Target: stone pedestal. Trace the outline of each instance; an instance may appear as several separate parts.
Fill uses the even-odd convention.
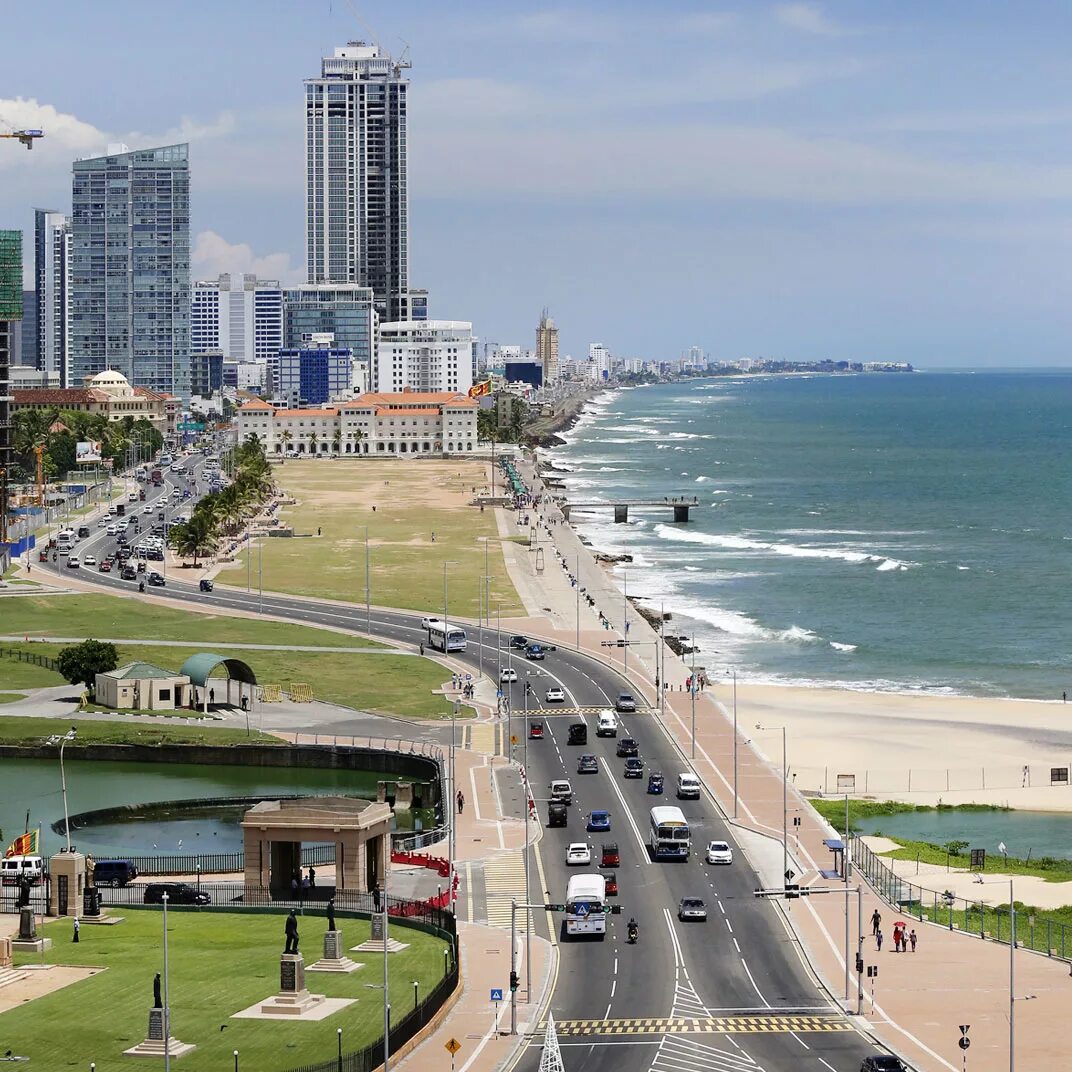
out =
[[[49,916],[81,916],[85,876],[85,856],[77,852],[60,852],[53,855],[49,861],[50,878],[48,912]]]
[[[101,895],[99,890],[95,888],[86,888],[83,893],[83,908],[82,915],[83,919],[94,918],[100,917],[101,913]]]
[[[165,1049],[170,1057],[179,1058],[194,1050],[196,1046],[192,1044],[186,1044],[173,1037],[168,1037],[165,1047],[166,1025],[165,1009],[153,1008],[149,1014],[148,1032],[144,1041],[124,1051],[125,1055],[131,1056],[160,1058],[165,1055]]]
[[[282,954],[280,961],[280,992],[259,1007],[262,1014],[300,1017],[313,1011],[325,1001],[325,996],[312,994],[305,988],[304,963],[302,954]]]
[[[10,967],[12,962],[12,941],[10,937],[5,936],[0,938],[0,969]]]
[[[342,931],[337,930],[325,932],[323,942],[323,958],[308,966],[308,971],[321,971],[326,972],[349,973],[362,966],[343,955]]]
[[[20,908],[20,919],[19,936],[11,941],[11,946],[14,951],[36,953],[40,953],[51,948],[53,943],[51,938],[39,937],[37,933],[34,909],[30,907]]]

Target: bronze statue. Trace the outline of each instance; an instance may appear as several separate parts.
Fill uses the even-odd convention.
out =
[[[328,923],[327,930],[332,932],[336,930],[335,911],[335,906],[334,897],[331,897],[327,903],[327,917]]]
[[[87,855],[85,864],[86,872],[86,888],[91,889],[95,888],[95,881],[94,874],[96,865],[92,855]]]
[[[153,986],[153,1008],[163,1008],[161,993],[161,977],[160,973],[156,973],[154,977]]]
[[[285,923],[285,932],[286,942],[284,954],[298,954],[299,948],[299,939],[297,918],[295,909],[291,909]]]

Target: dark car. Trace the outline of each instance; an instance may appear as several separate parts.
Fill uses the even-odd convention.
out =
[[[579,774],[593,774],[599,772],[598,761],[595,755],[586,753],[581,755],[578,761],[577,770]]]
[[[636,739],[628,737],[618,739],[616,752],[619,757],[634,757],[639,755],[639,745]]]
[[[566,827],[568,824],[568,807],[564,803],[557,801],[551,801],[548,805],[548,827]]]
[[[526,650],[526,658],[530,660],[543,660],[545,657],[545,652],[543,647],[540,644],[534,643],[528,646]]]
[[[167,584],[162,574],[156,571],[150,571],[146,577],[146,583],[150,586],[163,587]]]
[[[93,873],[95,885],[103,887],[123,887],[138,876],[139,872],[131,859],[101,859],[96,862]]]
[[[164,555],[162,551],[158,549],[152,548],[147,551],[146,557],[148,560],[157,561],[164,561]]]
[[[90,537],[90,530],[88,526],[80,526],[77,531],[78,538],[82,539]]]
[[[657,772],[649,774],[647,789],[648,794],[658,795],[664,793],[664,779],[662,774]]]
[[[644,767],[643,761],[640,758],[634,757],[626,760],[624,770],[624,778],[639,778],[643,777]]]
[[[586,745],[588,741],[587,725],[582,722],[569,725],[567,743],[570,745]]]
[[[600,867],[607,868],[612,868],[620,866],[620,857],[619,848],[617,843],[603,843],[601,853],[601,858]]]
[[[866,1057],[861,1066],[861,1072],[907,1072],[906,1066],[898,1057],[887,1054],[877,1054]]]
[[[533,721],[529,723],[529,739],[536,740],[540,740],[544,739],[544,727],[542,722]]]
[[[631,694],[623,692],[619,694],[615,702],[615,710],[621,713],[631,713],[636,711],[637,707],[635,698]]]
[[[137,580],[137,572],[132,566],[124,565],[121,570],[120,575],[121,579],[126,580]]]
[[[203,592],[212,592],[214,588],[214,584],[212,580],[207,578],[202,578],[199,582],[199,590]]]
[[[619,893],[619,889],[616,872],[607,872],[603,875],[606,885],[606,894],[609,896],[617,896]]]
[[[515,635],[510,638],[509,645],[511,648],[519,650],[526,650],[529,645],[527,638],[519,635]]]
[[[211,903],[210,895],[185,882],[165,882],[146,885],[143,904],[161,904],[166,892],[169,904],[186,905],[207,905]]]

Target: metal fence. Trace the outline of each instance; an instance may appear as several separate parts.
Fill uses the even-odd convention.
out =
[[[239,851],[230,853],[203,854],[125,855],[121,853],[98,858],[130,860],[142,875],[194,875],[199,871],[206,874],[235,873],[242,872],[244,868],[244,852]],[[301,852],[301,865],[314,867],[334,863],[335,845],[324,844],[303,846]]]
[[[979,938],[1009,943],[1011,935],[1010,908],[990,905],[912,884],[894,872],[887,863],[866,846],[858,836],[850,840],[850,849],[853,862],[880,896],[907,917],[939,924]],[[1038,920],[1030,909],[1016,902],[1016,943],[1018,948],[1025,948],[1063,959],[1072,958],[1072,928],[1054,919]]]
[[[844,767],[794,766],[792,773],[798,788],[823,795],[870,795],[924,793],[928,795],[978,790],[1013,790],[1044,787],[1068,791],[1072,786],[1072,762],[1068,755],[1055,754],[1050,763],[1018,764],[959,767],[854,769]]]

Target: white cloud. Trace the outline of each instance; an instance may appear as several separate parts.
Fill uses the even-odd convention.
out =
[[[787,27],[803,32],[823,36],[844,36],[852,32],[836,24],[825,15],[817,4],[801,2],[779,4],[775,9],[775,18]]]
[[[191,252],[191,276],[197,279],[212,279],[223,273],[248,273],[269,279],[277,279],[286,284],[301,282],[301,269],[291,264],[290,253],[280,252],[257,256],[248,243],[231,243],[214,231],[204,230],[196,235]]]

